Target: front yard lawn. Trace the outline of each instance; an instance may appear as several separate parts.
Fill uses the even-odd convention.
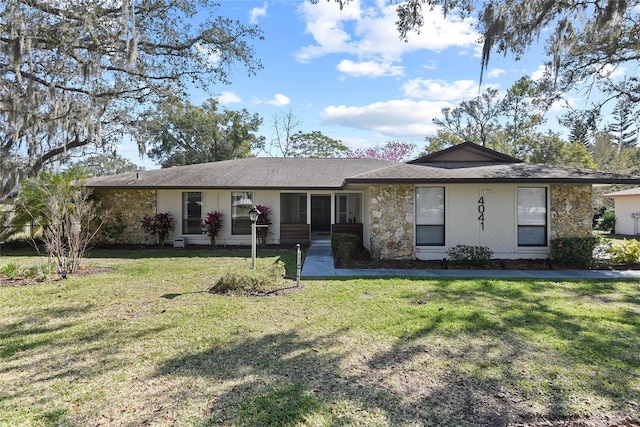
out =
[[[620,282],[378,279],[305,281],[299,291],[264,297],[245,297],[210,294],[205,291],[228,263],[251,262],[241,256],[210,257],[208,251],[95,251],[89,264],[109,271],[23,286],[0,287],[0,425],[14,426],[222,426],[415,426],[419,425],[462,426],[538,425],[550,420],[555,425],[607,425],[640,422],[640,292],[638,282]],[[258,262],[272,262],[279,258],[295,263],[290,254],[263,251]],[[2,254],[0,265],[32,262],[32,257]]]

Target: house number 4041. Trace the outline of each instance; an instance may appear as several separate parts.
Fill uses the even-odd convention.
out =
[[[484,232],[485,206],[484,198],[483,196],[478,199],[478,214],[479,212],[478,220],[480,224],[482,232],[483,230]]]

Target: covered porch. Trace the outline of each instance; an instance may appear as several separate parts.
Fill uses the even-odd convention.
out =
[[[309,244],[313,241],[324,240],[330,240],[332,233],[349,233],[358,235],[362,241],[363,236],[362,193],[327,192],[317,193],[304,192],[306,193],[280,193],[280,244],[292,244],[296,243]]]

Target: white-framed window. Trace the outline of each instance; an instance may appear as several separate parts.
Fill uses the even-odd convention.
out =
[[[232,234],[237,235],[247,235],[251,234],[251,221],[249,217],[249,212],[254,205],[253,200],[253,192],[232,192],[231,217]]]
[[[340,193],[335,195],[335,224],[357,223],[361,222],[360,208],[361,200],[361,195],[357,193]]]
[[[544,187],[519,187],[517,196],[518,200],[517,214],[518,228],[518,246],[547,246],[547,189]]]
[[[415,189],[416,246],[445,246],[445,191],[444,187],[419,187]]]
[[[202,216],[202,192],[182,192],[182,234],[201,234]]]

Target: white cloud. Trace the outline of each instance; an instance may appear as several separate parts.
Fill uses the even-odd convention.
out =
[[[351,76],[358,77],[370,77],[393,76],[399,76],[404,74],[404,67],[391,65],[391,63],[387,63],[375,61],[368,61],[356,62],[349,60],[342,60],[337,67],[338,71]]]
[[[431,60],[428,60],[423,66],[425,69],[430,70],[434,70],[437,68],[437,64],[435,61]]]
[[[302,62],[308,62],[317,57],[335,53],[345,53],[355,55],[361,58],[383,58],[388,61],[399,60],[404,53],[421,50],[441,51],[451,47],[476,49],[478,36],[474,29],[474,19],[467,19],[463,21],[451,14],[444,18],[441,8],[435,7],[433,11],[424,10],[424,23],[420,33],[409,33],[407,42],[400,40],[395,23],[397,19],[396,6],[387,2],[367,3],[357,0],[353,0],[345,5],[341,12],[334,2],[321,2],[314,4],[305,1],[300,8],[302,18],[306,23],[306,30],[315,40],[315,44],[302,47],[296,54],[296,59]]]
[[[214,67],[220,63],[220,55],[218,51],[214,48],[210,46],[207,46],[201,43],[197,43],[193,46],[197,51],[207,63],[207,65]]]
[[[254,25],[258,23],[259,18],[266,16],[267,12],[267,3],[265,2],[262,7],[255,7],[250,10],[250,23]]]
[[[278,93],[274,96],[274,98],[273,99],[264,101],[265,104],[276,106],[280,106],[279,107],[287,105],[290,103],[290,98],[282,94]]]
[[[546,66],[542,63],[535,71],[531,73],[531,78],[533,81],[537,81],[541,80],[544,76],[546,71]]]
[[[492,68],[486,74],[488,78],[496,78],[502,75],[506,74],[506,72],[504,69],[496,68]]]
[[[223,91],[217,98],[218,102],[222,105],[236,104],[242,102],[240,97],[236,94],[232,92],[228,91]]]
[[[414,98],[426,99],[434,101],[453,101],[466,99],[478,95],[478,86],[476,82],[472,80],[458,80],[453,82],[449,82],[442,80],[437,80],[417,78],[408,81],[403,85],[402,89],[405,95]]]
[[[613,80],[626,75],[627,71],[626,67],[622,66],[617,66],[610,64],[605,64],[600,72],[601,77],[604,77]]]
[[[442,108],[452,106],[448,102],[417,101],[406,99],[382,102],[378,102],[359,107],[341,105],[326,107],[322,114],[323,121],[327,124],[339,125],[358,129],[375,131],[387,137],[410,138],[422,138],[435,133],[436,127],[432,124],[432,119],[440,115]]]

